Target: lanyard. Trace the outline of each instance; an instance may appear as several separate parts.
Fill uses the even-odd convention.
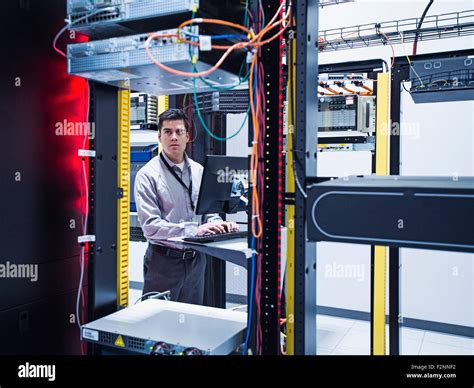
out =
[[[186,190],[189,196],[190,201],[192,209],[194,213],[195,207],[192,198],[192,185],[191,174],[190,177],[190,183],[189,187],[187,186],[186,185],[183,181],[176,173],[171,167],[164,157],[162,153],[160,153],[160,157],[163,162],[167,168],[174,177]]]

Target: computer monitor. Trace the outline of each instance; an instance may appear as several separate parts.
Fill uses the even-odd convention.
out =
[[[234,212],[245,210],[245,204],[241,197],[246,197],[249,184],[249,163],[247,157],[240,157],[213,155],[207,155],[204,165],[204,170],[196,210],[196,214],[224,213],[236,213]]]

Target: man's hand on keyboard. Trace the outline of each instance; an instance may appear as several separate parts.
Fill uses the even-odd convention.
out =
[[[225,228],[221,225],[223,224],[213,223],[205,223],[207,224],[203,224],[198,227],[196,235],[199,236],[210,234],[225,233]]]
[[[239,230],[239,227],[237,223],[232,221],[227,221],[229,222],[222,222],[220,225],[224,226],[226,230],[226,232],[235,232]]]
[[[230,222],[214,223],[207,223],[199,226],[196,235],[201,236],[209,234],[218,234],[222,233],[238,231],[240,227],[235,222],[229,221]]]

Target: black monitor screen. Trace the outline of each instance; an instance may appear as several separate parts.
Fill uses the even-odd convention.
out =
[[[208,155],[205,162],[203,175],[201,183],[199,197],[197,205],[196,214],[222,213],[234,213],[241,210],[245,210],[245,205],[241,198],[242,196],[246,197],[249,184],[248,163],[248,157],[234,157],[228,156]]]

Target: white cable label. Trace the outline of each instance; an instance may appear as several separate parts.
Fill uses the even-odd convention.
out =
[[[200,50],[203,51],[210,51],[212,50],[212,46],[211,37],[206,35],[201,35],[199,38],[200,46]]]
[[[78,156],[85,157],[94,157],[96,156],[96,152],[95,150],[91,150],[79,149],[78,152]]]
[[[249,64],[252,62],[254,53],[249,51],[250,52],[247,52],[246,62]]]
[[[78,237],[78,243],[93,242],[95,242],[95,235],[83,235]]]

